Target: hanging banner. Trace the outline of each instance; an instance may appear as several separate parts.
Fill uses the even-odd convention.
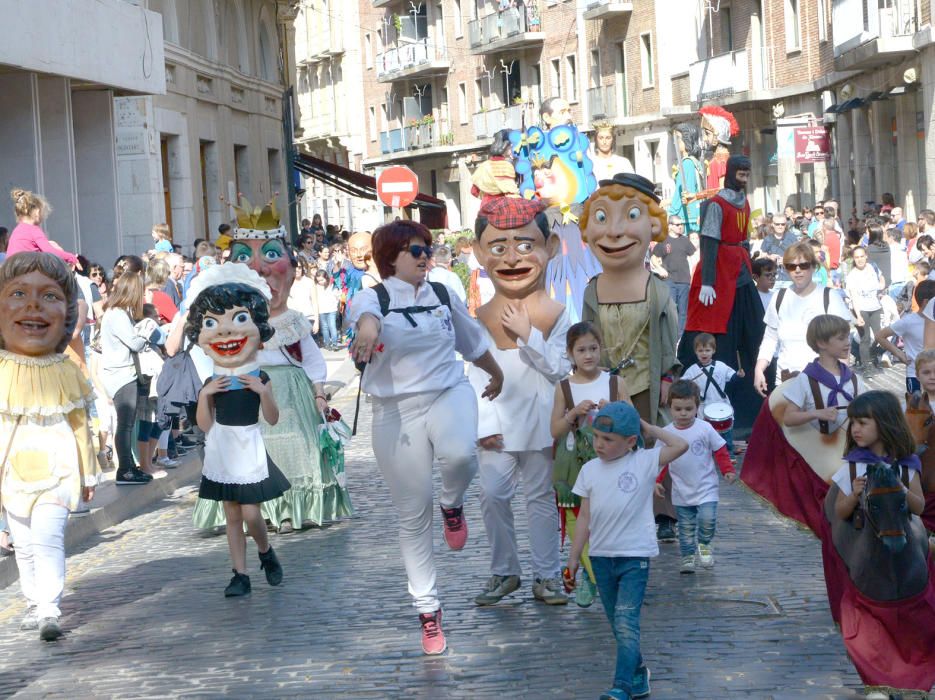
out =
[[[831,157],[831,141],[830,136],[826,128],[821,126],[813,127],[799,127],[794,130],[795,161],[799,164],[829,161]]]

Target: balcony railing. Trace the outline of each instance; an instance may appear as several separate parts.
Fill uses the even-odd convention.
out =
[[[601,86],[588,89],[588,100],[590,119],[614,119],[617,115],[616,90],[614,86]]]
[[[473,114],[474,135],[478,139],[491,138],[499,131],[505,128],[519,130],[523,128],[523,117],[525,105],[521,104]]]
[[[518,8],[510,8],[469,22],[468,31],[469,43],[475,54],[518,47],[531,43],[542,41],[542,25],[538,12],[527,7],[522,9]]]
[[[891,0],[884,2],[885,7],[879,7],[879,0],[833,0],[832,13],[832,33],[834,45],[834,54],[836,58],[848,51],[877,39],[887,40],[902,37],[912,37],[919,29],[919,18],[917,12],[917,3]]]
[[[728,95],[744,92],[750,89],[750,82],[747,51],[741,50],[723,54],[692,63],[689,68],[689,79],[691,96],[692,100],[698,102]]]
[[[631,13],[633,8],[633,3],[629,1],[619,0],[588,0],[583,16],[585,20],[595,20],[610,19],[627,14]]]
[[[439,47],[427,39],[423,39],[416,43],[402,45],[377,54],[375,64],[378,79],[392,77],[397,73],[403,74],[408,77],[422,73],[420,69],[431,70],[448,70],[448,60],[443,47]]]
[[[383,154],[453,145],[453,140],[450,134],[444,130],[444,124],[438,122],[410,125],[401,128],[380,133],[381,153]]]

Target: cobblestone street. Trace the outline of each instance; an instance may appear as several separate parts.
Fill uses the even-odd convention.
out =
[[[450,651],[433,659],[420,654],[418,621],[408,598],[388,494],[370,452],[366,403],[361,412],[361,433],[346,457],[357,519],[272,539],[287,572],[283,586],[272,590],[262,578],[252,543],[248,552],[254,593],[247,599],[228,600],[221,595],[231,569],[224,536],[204,537],[191,528],[192,488],[181,491],[172,501],[105,532],[70,557],[62,622],[68,634],[56,644],[44,644],[17,629],[22,609],[18,583],[0,592],[0,695],[5,697],[132,698],[154,697],[441,698],[529,697],[596,698],[612,678],[614,644],[600,604],[552,608],[533,602],[528,568],[520,592],[491,608],[476,608],[471,601],[487,577],[487,550],[475,484],[466,507],[472,534],[464,552],[448,552],[438,531],[439,579]],[[682,577],[677,572],[677,545],[666,545],[653,565],[643,617],[643,653],[652,670],[653,698],[854,698],[859,683],[827,610],[818,541],[777,517],[741,487],[723,486],[715,570]],[[352,403],[339,408],[352,416]]]

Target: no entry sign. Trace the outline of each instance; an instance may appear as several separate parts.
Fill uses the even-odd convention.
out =
[[[384,205],[396,208],[405,207],[413,202],[418,194],[418,177],[410,168],[402,166],[393,166],[384,170],[377,176],[376,183],[377,196]]]

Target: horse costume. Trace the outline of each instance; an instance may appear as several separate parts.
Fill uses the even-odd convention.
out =
[[[848,519],[840,519],[835,512],[835,502],[841,489],[835,482],[829,490],[824,505],[824,520],[830,527],[823,539],[823,558],[832,611],[836,611],[846,649],[863,682],[871,689],[898,695],[900,690],[929,691],[935,682],[935,569],[929,555],[927,533],[920,519],[909,512],[901,479],[908,489],[910,470],[904,463],[893,468],[883,463],[866,465],[866,482],[857,507]],[[857,477],[857,464],[851,461],[849,482]],[[840,594],[832,600],[831,576]]]

